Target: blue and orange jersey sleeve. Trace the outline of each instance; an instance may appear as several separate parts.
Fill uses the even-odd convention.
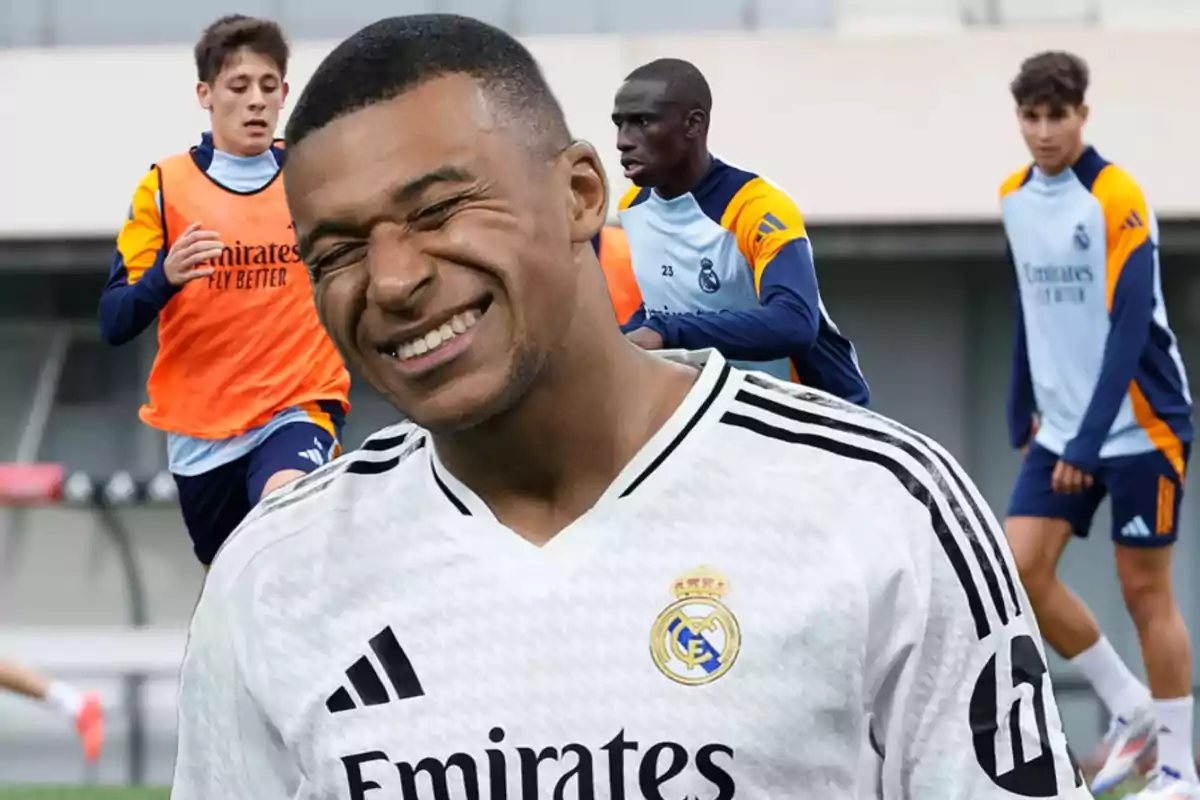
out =
[[[107,283],[100,299],[99,319],[102,338],[110,344],[121,345],[133,339],[153,323],[159,312],[177,291],[167,279],[163,266],[166,255],[166,235],[162,212],[161,178],[158,168],[152,168],[143,177],[134,193],[126,218],[119,232]]]
[[[736,238],[737,246],[752,272],[760,307],[742,311],[725,311],[718,314],[683,314],[649,318],[649,323],[663,336],[666,346],[690,349],[715,348],[731,359],[765,361],[802,355],[816,343],[820,330],[821,313],[817,279],[803,217],[789,195],[761,177],[753,177],[740,187],[726,206],[719,223]]]
[[[1032,376],[1029,359],[1026,328],[1019,288],[1014,290],[1014,319],[1012,360],[1007,405],[1008,428],[1010,443],[1014,448],[1022,448],[1028,443],[1034,432],[1034,416],[1037,412],[1036,401],[1032,383]]]
[[[1007,404],[1008,428],[1010,443],[1014,448],[1024,447],[1032,437],[1034,416],[1037,411],[1029,359],[1027,337],[1019,287],[1014,288],[1014,324],[1010,380]],[[1001,185],[998,194],[1001,202],[1027,182],[1030,176],[1030,167],[1026,166],[1007,177]],[[1007,250],[1009,261],[1015,263],[1010,246]]]
[[[1006,197],[1020,188],[1028,181],[1031,168],[1026,166],[1008,176],[1001,185],[999,189],[999,197],[1001,201]]]
[[[803,216],[788,195],[762,178],[756,177],[746,183],[732,199],[721,219],[721,226],[735,234],[739,249],[753,270],[755,285],[761,299],[764,295],[764,277],[770,267],[781,266],[771,271],[793,283],[798,278],[802,281],[815,274]]]
[[[1154,307],[1155,243],[1150,235],[1151,215],[1141,189],[1129,174],[1112,164],[1107,164],[1092,185],[1092,192],[1103,210],[1106,229],[1106,295],[1110,324],[1097,384],[1076,436],[1066,447],[1063,459],[1089,473],[1097,468],[1100,451],[1127,393],[1137,394],[1135,383],[1139,361],[1149,339]]]

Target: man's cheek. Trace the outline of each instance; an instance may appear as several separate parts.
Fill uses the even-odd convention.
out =
[[[319,320],[344,361],[348,364],[358,363],[359,359],[356,353],[357,347],[354,322],[322,289],[318,288],[316,295],[316,308]]]

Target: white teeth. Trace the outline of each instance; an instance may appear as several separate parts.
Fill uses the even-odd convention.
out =
[[[480,315],[478,311],[471,309],[458,314],[438,328],[399,346],[393,356],[402,361],[420,356],[440,347],[451,340],[469,330],[478,322]]]

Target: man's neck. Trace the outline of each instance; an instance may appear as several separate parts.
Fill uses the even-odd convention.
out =
[[[239,152],[235,149],[231,147],[219,137],[214,130],[211,139],[213,150],[234,158],[250,159],[259,157],[268,152],[273,143],[255,152]]]
[[[465,431],[434,436],[438,456],[454,476],[479,496],[502,522],[535,544],[542,544],[589,509],[652,436],[673,414],[698,376],[694,369],[665,362],[630,345],[608,319],[596,325],[596,312],[581,308],[566,344],[537,378],[537,383],[517,407],[488,422]]]
[[[662,186],[656,188],[656,192],[664,199],[672,199],[692,191],[698,186],[710,169],[712,164],[712,157],[706,148],[701,148],[686,159],[677,176],[673,176],[669,182]]]

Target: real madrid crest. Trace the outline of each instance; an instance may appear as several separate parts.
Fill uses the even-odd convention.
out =
[[[720,278],[715,271],[713,262],[708,258],[702,258],[698,275],[698,280],[699,286],[706,294],[713,294],[720,290],[721,286]]]
[[[664,675],[678,683],[695,686],[713,682],[726,673],[736,660],[740,647],[740,633],[737,620],[721,600],[729,591],[728,580],[716,570],[701,566],[677,578],[670,589],[677,599],[658,615],[651,632],[651,655],[655,664]]]

